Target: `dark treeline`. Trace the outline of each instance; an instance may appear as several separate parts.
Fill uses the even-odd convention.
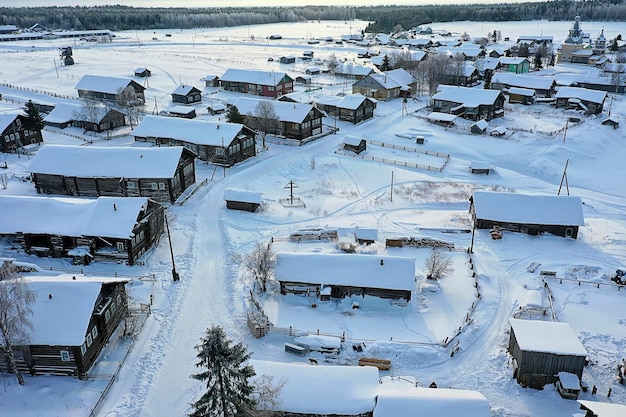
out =
[[[539,3],[442,5],[406,6],[339,7],[329,6],[230,8],[137,8],[121,6],[0,8],[0,25],[15,25],[21,28],[28,28],[38,24],[49,29],[75,30],[108,29],[115,31],[124,30],[222,27],[313,20],[344,20],[359,19],[373,22],[368,26],[367,31],[389,33],[400,28],[407,29],[425,23],[467,20],[476,21],[514,21],[540,19],[555,20],[572,20],[577,14],[585,21],[626,21],[626,0],[604,0],[582,1],[559,0]]]

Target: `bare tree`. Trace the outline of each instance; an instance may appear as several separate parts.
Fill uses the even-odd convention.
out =
[[[82,101],[82,106],[80,110],[75,115],[79,120],[84,121],[91,123],[95,123],[97,121],[101,106],[101,103],[97,100],[93,98],[89,97],[85,97]]]
[[[426,81],[428,88],[429,95],[434,95],[437,91],[438,86],[442,83],[445,78],[445,74],[448,73],[451,65],[451,58],[444,54],[433,54],[424,62],[425,66],[424,70],[426,75]]]
[[[12,264],[8,262],[4,262],[0,267],[0,348],[7,357],[9,371],[15,373],[19,384],[24,385],[25,383],[24,378],[18,366],[16,358],[13,351],[13,347],[26,344],[29,338],[29,334],[33,327],[30,318],[32,314],[32,304],[34,303],[36,296],[25,279],[19,276]]]
[[[274,105],[271,101],[265,100],[261,100],[256,106],[253,114],[249,115],[246,124],[261,133],[263,147],[266,148],[266,135],[271,132],[275,133],[278,126],[278,120],[279,118],[275,110]]]
[[[266,245],[259,242],[258,241],[255,248],[252,252],[245,255],[237,254],[233,256],[234,261],[242,264],[260,286],[262,291],[265,292],[267,288],[267,283],[274,273],[275,263],[275,259],[274,254],[269,244]]]
[[[426,260],[425,265],[427,272],[427,278],[430,279],[437,280],[448,276],[454,272],[453,265],[453,261],[450,256],[449,256],[437,248],[433,248],[430,255]]]
[[[127,117],[131,128],[133,128],[134,123],[138,123],[139,117],[144,104],[142,100],[137,95],[136,91],[133,87],[129,85],[123,89],[118,92],[116,99],[116,103]]]
[[[282,402],[280,395],[286,383],[286,380],[280,380],[275,383],[273,376],[261,375],[256,378],[251,382],[254,387],[253,396],[255,399],[256,405],[254,410],[246,410],[248,414],[257,417],[271,417],[275,415],[279,408]]]
[[[327,65],[330,72],[334,74],[335,72],[336,67],[339,65],[339,62],[335,54],[333,53],[332,53],[329,58],[329,61]]]

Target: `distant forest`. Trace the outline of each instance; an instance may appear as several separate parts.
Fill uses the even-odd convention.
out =
[[[0,25],[15,25],[23,29],[38,24],[48,29],[76,30],[109,29],[114,31],[127,30],[221,27],[315,20],[347,20],[358,19],[372,22],[365,31],[388,33],[433,22],[462,21],[515,21],[539,19],[554,20],[571,20],[578,15],[584,21],[626,21],[626,0],[599,0],[583,1],[557,0],[537,3],[477,4],[409,6],[338,7],[330,6],[230,8],[136,8],[124,6],[0,8]]]

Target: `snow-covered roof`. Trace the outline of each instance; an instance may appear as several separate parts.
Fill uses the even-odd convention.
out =
[[[364,101],[368,100],[373,102],[377,102],[375,100],[357,93],[355,94],[351,94],[347,95],[340,100],[336,105],[339,108],[347,109],[352,110],[356,110]]]
[[[187,115],[193,112],[195,112],[195,108],[191,106],[181,105],[178,105],[170,107],[166,111],[171,114],[176,114]]]
[[[484,161],[471,161],[470,164],[470,168],[473,169],[491,169],[491,163]]]
[[[384,72],[382,74],[378,73],[373,73],[369,75],[369,76],[377,81],[381,85],[386,89],[397,88],[409,85],[415,83],[413,76],[402,68]]]
[[[500,192],[475,191],[472,197],[477,218],[495,221],[525,224],[558,225],[565,226],[581,226],[585,225],[582,209],[582,202],[580,197],[574,196],[534,195]]]
[[[269,376],[276,382],[286,382],[278,394],[278,411],[293,413],[315,415],[358,415],[367,413],[372,411],[376,404],[376,394],[379,387],[378,369],[370,366],[312,366],[308,364],[296,363],[284,363],[256,360],[249,360],[257,376]]]
[[[482,119],[477,121],[471,125],[472,127],[475,126],[482,130],[484,130],[488,127],[488,123],[486,120]]]
[[[313,108],[313,104],[305,104],[301,103],[265,100],[273,105],[276,114],[281,122],[301,123],[304,121]],[[258,99],[244,98],[240,98],[231,104],[237,107],[241,115],[255,114],[257,105],[264,100]]]
[[[244,82],[258,85],[273,86],[280,84],[284,77],[289,77],[286,73],[282,72],[264,71],[253,70],[235,69],[230,68],[219,78],[223,82]]]
[[[36,297],[35,302],[31,305],[32,313],[30,319],[33,327],[28,344],[33,345],[41,345],[80,346],[84,341],[90,320],[103,283],[124,282],[129,281],[121,278],[92,277],[76,274],[64,274],[57,276],[26,276],[25,278]]]
[[[337,106],[340,101],[344,98],[339,96],[333,95],[323,95],[318,97],[315,101],[318,105],[331,106]]]
[[[157,137],[170,138],[200,145],[223,146],[227,146],[239,135],[244,125],[225,122],[217,122],[204,120],[176,118],[157,116],[146,116],[140,123],[130,134],[136,137]]]
[[[580,382],[578,376],[572,373],[560,371],[558,373],[558,377],[560,381],[563,388],[567,390],[581,390]]]
[[[186,84],[182,84],[177,87],[172,93],[172,95],[178,95],[185,96],[192,92],[194,90],[200,91],[197,88],[191,85]]]
[[[94,236],[127,239],[131,237],[141,211],[146,208],[148,199],[144,197],[99,197],[95,199],[61,197],[3,196],[0,199],[3,214],[0,218],[0,234],[34,233],[39,234],[48,234],[79,237],[80,236]]]
[[[492,78],[492,84],[496,83],[510,85],[508,86],[515,87],[548,90],[552,87],[554,80],[551,76],[542,76],[522,75],[510,73],[495,73]]]
[[[46,174],[81,177],[158,178],[174,178],[184,147],[109,147],[53,145],[48,144],[41,147],[30,163],[29,172]],[[183,120],[181,119],[168,118],[168,120]]]
[[[427,115],[428,120],[432,121],[453,122],[456,120],[457,116],[452,114],[439,112],[432,112]]]
[[[586,409],[592,411],[595,416],[600,417],[623,417],[626,413],[626,405],[622,404],[601,402],[596,401],[582,400],[577,400],[578,403]]]
[[[489,417],[491,414],[488,400],[478,391],[455,389],[418,387],[403,378],[393,377],[382,377],[380,381],[376,406],[373,413],[373,417],[408,417],[419,416],[427,417],[452,416],[475,417]]]
[[[286,94],[283,95],[282,98],[289,98],[291,101],[299,103],[312,104],[315,100],[313,96],[309,93],[304,91],[297,91],[299,92],[294,92]],[[284,101],[288,101],[290,100],[286,100]]]
[[[0,114],[0,132],[1,132],[14,122],[18,114],[14,113],[13,114],[9,113],[10,114]]]
[[[358,146],[361,142],[362,141],[366,139],[360,137],[349,135],[345,135],[344,138],[343,143],[346,144],[356,146]]]
[[[117,94],[122,90],[132,83],[136,84],[133,80],[129,78],[113,77],[93,75],[84,75],[78,83],[76,84],[75,89],[110,94]]]
[[[360,65],[355,65],[351,63],[345,63],[337,66],[334,70],[335,74],[343,74],[357,76],[366,76],[370,74],[374,71],[374,68]]]
[[[315,253],[278,253],[277,258],[275,276],[278,281],[284,281],[316,284],[339,285],[372,288],[379,288],[412,291],[415,287],[415,260],[411,258],[353,254],[346,255]]]
[[[549,353],[563,355],[586,356],[588,353],[568,323],[542,321],[536,320],[525,320],[510,318],[510,323],[519,347],[522,351],[527,351]]]
[[[82,106],[78,103],[62,102],[57,104],[56,104],[54,108],[48,115],[44,117],[44,121],[48,123],[66,123],[78,119],[78,115],[82,112]]]
[[[441,91],[433,96],[433,100],[438,100],[449,101],[457,103],[461,103],[466,107],[477,107],[480,105],[493,105],[501,93],[499,90],[481,89],[456,86],[441,85],[439,86]]]
[[[353,227],[349,228],[338,228],[337,233],[339,238],[346,236],[353,236],[357,238],[357,239],[374,240],[374,241],[378,239],[378,230],[374,228],[368,228]]]
[[[524,61],[528,61],[528,59],[523,57],[500,57],[499,60],[501,64],[506,65],[518,65],[524,62]]]
[[[228,188],[224,190],[224,201],[233,201],[254,203],[261,204],[262,202],[262,192],[257,192],[239,189],[232,188]]]
[[[556,99],[563,98],[575,98],[594,103],[603,103],[607,96],[607,92],[603,91],[589,89],[577,87],[560,87],[557,91],[555,95]]]
[[[523,88],[515,87],[510,87],[508,90],[509,94],[513,94],[518,95],[531,97],[535,95],[536,91],[532,89]]]

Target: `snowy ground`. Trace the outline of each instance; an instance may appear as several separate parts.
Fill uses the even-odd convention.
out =
[[[416,258],[416,287],[411,304],[402,308],[379,300],[358,298],[361,309],[351,310],[351,300],[310,308],[311,300],[301,297],[257,294],[275,326],[347,336],[346,350],[330,362],[349,364],[356,360],[349,341],[365,342],[365,354],[393,360],[392,374],[414,376],[422,387],[435,380],[439,386],[479,390],[489,399],[494,416],[568,416],[577,411],[577,403],[561,399],[551,385],[540,391],[522,388],[511,377],[512,371],[506,351],[509,318],[521,311],[529,289],[540,289],[547,308],[547,289],[553,293],[555,319],[570,323],[587,349],[591,360],[582,381],[598,387],[598,394],[583,393],[581,398],[626,404],[626,389],[614,380],[614,364],[626,355],[626,317],[622,306],[626,292],[619,292],[608,277],[626,261],[626,190],[621,180],[626,148],[623,124],[617,131],[599,124],[603,117],[584,117],[583,123],[569,126],[566,140],[558,131],[575,112],[557,110],[548,104],[506,105],[506,116],[489,125],[530,130],[534,133],[518,131],[503,138],[470,135],[467,122],[447,130],[423,120],[426,97],[407,102],[407,116],[400,101],[379,102],[374,119],[355,126],[338,121],[339,132],[299,148],[272,144],[258,156],[224,172],[198,162],[198,180],[211,179],[182,206],[168,208],[177,271],[183,279],[172,283],[169,248],[165,239],[145,257],[146,265],[133,267],[105,263],[91,264],[88,274],[155,275],[155,282],[136,279],[131,290],[139,300],[154,294],[152,313],[107,395],[94,414],[106,417],[134,416],[186,415],[204,387],[188,377],[195,371],[195,346],[211,323],[223,326],[232,339],[246,343],[256,358],[290,362],[307,360],[284,353],[283,342],[293,339],[279,331],[255,340],[245,322],[252,284],[242,268],[232,260],[234,254],[244,254],[275,237],[275,251],[337,252],[333,243],[290,243],[280,239],[305,226],[377,228],[379,239],[406,236],[434,238],[455,244],[455,273],[434,287],[424,280],[425,249],[369,247],[364,252]],[[200,78],[234,67],[280,70],[298,76],[307,66],[300,64],[288,66],[266,61],[269,56],[299,55],[310,49],[322,60],[332,54],[354,60],[361,47],[306,44],[308,37],[338,36],[362,29],[363,22],[316,22],[298,25],[275,25],[214,30],[172,31],[120,33],[112,44],[74,43],[75,66],[59,67],[57,48],[66,42],[0,44],[4,63],[0,71],[0,83],[75,97],[74,86],[83,74],[131,76],[136,67],[147,66],[155,74],[145,81],[148,113],[170,107],[170,94],[179,83],[190,83],[204,90],[203,106],[214,100],[228,102],[239,95],[205,88]],[[503,240],[493,241],[485,230],[476,232],[473,260],[475,281],[465,249],[470,245],[470,233],[445,233],[469,228],[467,196],[476,188],[556,195],[567,159],[569,192],[584,199],[585,224],[575,241],[552,236],[533,237],[505,232]],[[11,376],[0,376],[0,409],[9,416],[89,416],[129,342],[116,339],[106,349],[94,371],[102,377],[84,382],[62,377],[27,377],[27,386],[19,387]],[[451,155],[443,172],[412,169],[355,158],[339,151],[344,134]],[[222,196],[229,186],[263,192],[264,208],[258,213],[226,211]],[[33,184],[20,180],[28,171],[28,157],[5,155],[11,180],[1,194],[35,195]],[[60,98],[0,85],[0,111],[13,111],[29,98],[52,103]],[[461,27],[474,37],[495,29],[514,39],[521,34],[532,34],[542,27],[537,21],[495,27],[466,23]],[[78,129],[44,130],[45,143],[85,144]],[[371,146],[364,155],[419,161],[432,156]],[[56,269],[72,269],[66,261],[31,257],[1,247],[0,256],[14,257]],[[295,192],[306,204],[306,208],[284,207],[278,200],[289,196],[286,186],[292,180],[298,187]],[[341,79],[321,78],[315,81],[328,95],[350,89]],[[496,171],[490,176],[469,174],[470,161],[488,161]],[[542,33],[564,39],[569,22],[552,22]],[[135,145],[129,136],[107,141],[94,137],[92,146]],[[612,100],[612,114],[625,118],[626,102],[622,95]],[[584,66],[556,66],[556,73],[591,71]],[[427,137],[425,145],[417,145],[406,137],[419,132]],[[539,269],[556,271],[558,279],[540,280]],[[265,35],[282,33],[283,41],[266,41]],[[445,347],[439,342],[454,336],[459,326],[462,333]],[[526,270],[533,261],[542,264],[534,274]],[[202,118],[210,118],[204,107],[197,106]],[[615,34],[606,23],[607,37]]]

